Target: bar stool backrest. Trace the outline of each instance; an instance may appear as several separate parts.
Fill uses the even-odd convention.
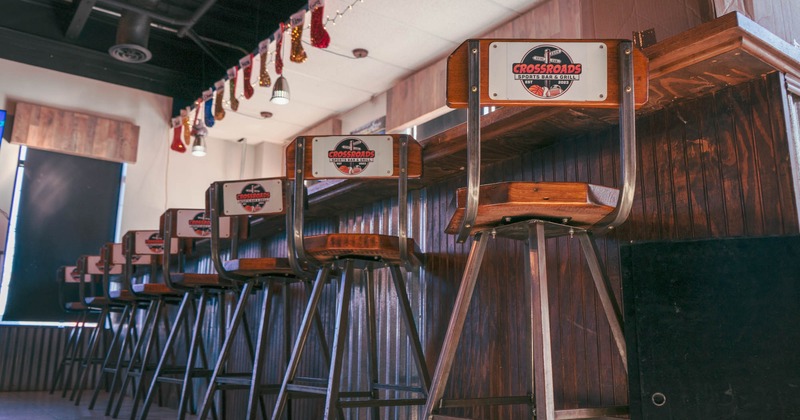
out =
[[[216,270],[223,278],[235,281],[247,281],[247,277],[232,273],[225,269],[221,259],[222,239],[228,238],[232,239],[230,247],[230,259],[238,259],[238,240],[247,238],[249,231],[249,222],[251,217],[260,216],[276,216],[285,215],[287,206],[285,193],[286,183],[285,177],[225,181],[218,181],[211,184],[206,193],[206,209],[209,216],[211,239],[211,257]]]
[[[112,280],[112,275],[116,276],[123,274],[123,270],[125,262],[121,255],[121,244],[117,243],[107,243],[100,248],[99,259],[96,264],[99,269],[105,297],[110,298],[109,293],[112,288],[112,283],[119,285],[119,288],[126,288],[125,279],[121,277],[116,277]]]
[[[169,241],[163,241],[162,258],[162,270],[166,284],[170,287],[176,288],[170,277],[173,272],[172,262],[169,255],[178,255],[178,272],[183,272],[183,259],[196,240],[210,238],[211,234],[210,221],[204,209],[169,209],[160,217],[160,231],[164,238],[169,238]],[[230,221],[226,220],[224,229],[230,236]]]
[[[291,225],[290,255],[295,255],[296,261],[315,263],[306,254],[303,243],[306,195],[303,180],[347,179],[352,180],[360,180],[397,179],[398,217],[397,229],[401,247],[405,248],[407,236],[407,227],[408,179],[422,177],[422,153],[420,144],[411,136],[398,134],[376,135],[320,136],[297,137],[286,149],[286,175],[292,182]],[[370,183],[371,188],[385,188],[385,184]],[[400,250],[407,262],[407,250]],[[363,197],[370,198],[367,193]]]
[[[564,107],[585,108],[619,108],[620,142],[620,192],[614,212],[596,224],[597,228],[612,228],[625,221],[632,205],[636,174],[635,109],[648,101],[648,62],[643,53],[626,40],[580,40],[470,39],[463,43],[448,57],[446,90],[447,104],[454,108],[467,108],[467,198],[464,216],[460,224],[458,242],[464,242],[469,235],[477,214],[480,184],[480,119],[482,106]]]
[[[67,294],[69,291],[66,286],[71,285],[70,290],[77,288],[79,295],[80,302],[83,303],[85,295],[83,288],[83,282],[81,276],[78,272],[76,266],[61,266],[57,271],[57,276],[59,296],[59,302],[63,310],[66,306],[67,302]]]
[[[136,253],[137,235],[139,236],[139,248],[148,252],[152,252],[151,248],[147,246],[147,242],[154,234],[158,235],[158,231],[151,231],[133,230],[126,232],[123,236],[121,245],[118,251],[123,261],[123,282],[129,292],[133,294],[136,294],[132,287],[134,280],[134,273],[139,266],[150,266],[150,279],[147,281],[152,283],[156,282],[157,271],[161,256],[156,254],[146,254]],[[117,251],[115,246],[115,255],[117,255]],[[150,241],[156,241],[155,238]]]
[[[78,258],[76,264],[78,275],[82,277],[84,290],[86,293],[86,297],[97,297],[99,288],[99,293],[108,299],[107,286],[102,282],[103,272],[100,255],[83,255]],[[119,267],[118,267],[114,274],[120,274]]]

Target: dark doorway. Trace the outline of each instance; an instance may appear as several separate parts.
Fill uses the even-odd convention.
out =
[[[14,198],[19,201],[14,252],[8,297],[4,321],[59,321],[71,319],[59,306],[56,272],[60,265],[73,265],[79,255],[86,254],[97,254],[102,244],[113,241],[116,223],[122,164],[111,162],[32,149],[28,149],[24,162],[23,182],[19,196]]]

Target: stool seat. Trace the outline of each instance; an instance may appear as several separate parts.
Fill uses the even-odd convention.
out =
[[[133,284],[132,287],[134,293],[154,296],[175,296],[177,297],[183,295],[179,292],[177,292],[166,285],[161,283],[147,283],[143,284]]]
[[[181,273],[171,273],[172,282],[183,287],[200,287],[223,288],[233,287],[229,281],[222,279],[216,274]]]
[[[129,301],[134,301],[140,298],[127,290],[110,290],[109,293],[109,297],[114,300]]]
[[[379,259],[385,262],[395,264],[401,263],[398,237],[389,235],[357,233],[335,233],[311,236],[305,236],[304,243],[307,254],[321,262],[329,262],[333,260],[348,257]],[[412,238],[407,238],[407,247],[410,259],[419,261],[422,254]]]
[[[64,309],[67,311],[84,311],[89,309],[89,308],[85,303],[77,301],[74,301],[70,302],[66,302],[64,305]]]
[[[93,297],[86,297],[85,299],[85,303],[87,306],[94,307],[99,307],[108,306],[111,302],[110,300],[104,297],[100,296],[97,296]]]
[[[288,258],[240,258],[223,262],[224,269],[239,275],[250,277],[254,277],[270,275],[289,276],[293,276],[294,272],[289,262]]]
[[[582,227],[587,227],[595,224],[614,211],[619,193],[618,189],[580,182],[502,182],[481,186],[477,214],[472,232],[506,223],[532,218],[550,219],[560,221],[567,220],[569,224]],[[445,231],[449,234],[457,234],[464,215],[467,199],[467,188],[458,188],[456,196],[457,208]]]

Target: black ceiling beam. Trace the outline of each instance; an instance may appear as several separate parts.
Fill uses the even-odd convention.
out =
[[[77,39],[82,31],[88,20],[90,14],[97,1],[98,0],[79,0],[69,26],[65,34],[68,39]]]

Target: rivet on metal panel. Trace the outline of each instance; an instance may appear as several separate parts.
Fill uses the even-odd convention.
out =
[[[474,54],[477,54],[478,50],[477,48],[473,48],[471,52]]]
[[[628,93],[630,93],[632,91],[632,87],[630,86],[626,86],[625,88],[625,92]]]
[[[471,88],[472,92],[477,92],[478,89],[477,86],[472,86]]]
[[[631,53],[631,49],[630,48],[626,48],[625,50],[625,54],[628,55],[632,54]]]

